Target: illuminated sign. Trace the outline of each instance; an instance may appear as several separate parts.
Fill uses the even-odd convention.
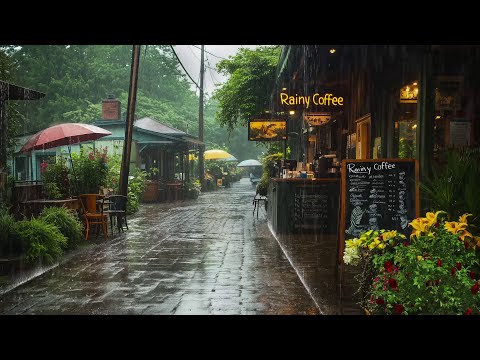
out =
[[[282,92],[280,95],[280,103],[283,105],[306,105],[306,109],[311,105],[340,106],[344,106],[344,97],[337,97],[330,93],[326,93],[322,95],[318,93],[311,95],[304,95],[306,96],[295,94],[296,95],[291,95]]]
[[[400,93],[400,103],[417,103],[418,95],[418,88],[417,83],[413,83],[413,84],[405,86],[406,87],[401,88]]]
[[[322,125],[326,124],[326,123],[330,122],[331,118],[331,117],[330,113],[305,113],[304,116],[305,121],[307,121],[309,125],[313,126]]]
[[[286,120],[274,119],[253,119],[249,121],[248,132],[248,141],[274,141],[285,140],[287,139],[286,126]]]

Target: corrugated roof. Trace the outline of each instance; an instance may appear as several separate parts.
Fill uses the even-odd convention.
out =
[[[166,125],[159,122],[153,119],[148,117],[143,118],[138,120],[134,122],[134,127],[145,130],[161,134],[180,135],[188,135],[182,131]]]

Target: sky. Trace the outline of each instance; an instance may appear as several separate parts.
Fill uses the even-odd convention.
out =
[[[259,45],[205,45],[205,61],[204,88],[206,93],[210,98],[215,88],[216,88],[215,83],[223,83],[226,79],[224,76],[216,71],[216,64],[224,58],[235,54],[241,47],[253,49]],[[200,64],[201,54],[200,45],[175,45],[174,48],[180,60],[192,78],[199,84]],[[196,90],[196,86],[192,84],[192,90]]]

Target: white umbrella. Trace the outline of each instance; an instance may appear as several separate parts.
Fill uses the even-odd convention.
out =
[[[243,167],[258,166],[262,166],[262,164],[258,161],[254,159],[248,159],[243,161],[238,164],[237,163],[237,167]]]

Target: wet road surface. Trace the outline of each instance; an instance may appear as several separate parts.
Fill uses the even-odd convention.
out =
[[[129,231],[105,242],[101,241],[71,259],[38,277],[0,296],[0,314],[229,314],[319,314],[318,309],[267,227],[265,208],[261,207],[258,220],[252,214],[254,189],[246,177],[239,182],[233,183],[231,188],[202,194],[198,199],[170,204],[144,204],[134,217],[129,217]]]

